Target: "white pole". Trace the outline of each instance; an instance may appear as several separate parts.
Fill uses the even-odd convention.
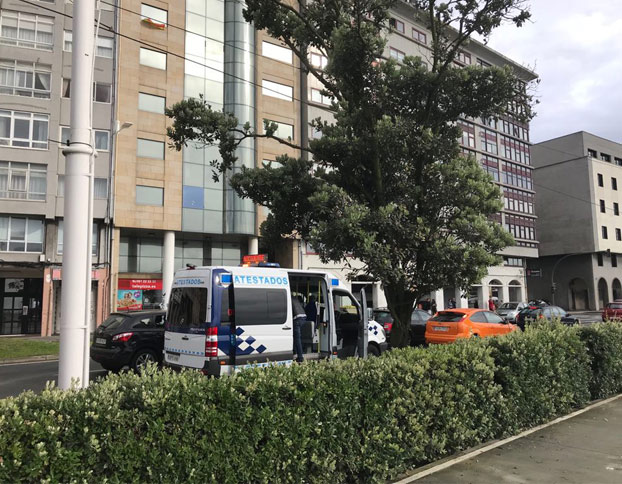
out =
[[[61,307],[61,322],[58,387],[62,389],[70,389],[72,379],[83,379],[83,362],[85,357],[84,346],[85,333],[88,329],[88,321],[84,321],[85,309],[85,293],[88,257],[91,248],[87,246],[92,223],[88,220],[89,170],[90,158],[93,152],[90,119],[90,105],[92,101],[92,81],[91,75],[94,35],[94,22],[95,0],[75,0],[73,10],[73,36],[72,57],[70,145],[63,150],[66,160],[64,216],[64,247]]]
[[[167,231],[164,233],[163,256],[163,277],[162,281],[163,301],[163,307],[167,309],[172,284],[174,276],[175,248],[175,232],[171,231]]]
[[[252,255],[253,254],[258,254],[259,250],[258,241],[258,237],[251,236],[248,240],[248,254]]]

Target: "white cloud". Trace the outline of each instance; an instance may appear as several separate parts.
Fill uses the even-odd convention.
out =
[[[622,64],[618,57],[622,51],[622,11],[618,2],[606,0],[532,0],[532,21],[519,29],[511,25],[505,25],[493,33],[489,45],[517,62],[535,69],[542,80],[536,92],[541,103],[535,108],[538,114],[531,124],[531,139],[536,142],[577,131],[584,130],[615,141],[622,142],[622,124],[617,120],[622,109],[622,97],[620,86],[622,75]]]

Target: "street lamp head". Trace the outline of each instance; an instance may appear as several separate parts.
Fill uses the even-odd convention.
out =
[[[115,123],[115,127],[114,134],[118,134],[121,131],[125,129],[129,128],[134,125],[133,124],[132,122],[125,122],[121,123],[118,119]]]

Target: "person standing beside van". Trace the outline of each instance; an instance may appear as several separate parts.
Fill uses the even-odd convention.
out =
[[[302,325],[306,322],[307,318],[302,302],[296,297],[292,295],[291,297],[293,321],[293,328],[294,350],[296,354],[296,362],[304,362],[302,344],[302,337],[301,333]]]

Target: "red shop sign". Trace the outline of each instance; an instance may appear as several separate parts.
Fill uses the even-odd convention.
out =
[[[162,279],[118,279],[118,289],[123,290],[162,290]]]

